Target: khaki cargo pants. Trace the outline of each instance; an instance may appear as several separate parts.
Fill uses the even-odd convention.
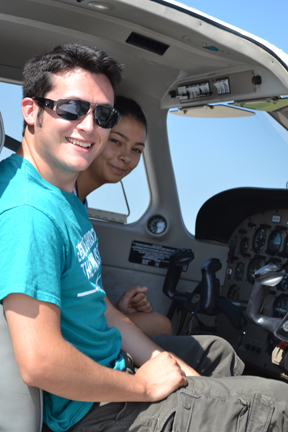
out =
[[[176,391],[163,401],[151,404],[147,403],[111,403],[98,406],[95,404],[88,414],[76,425],[69,431],[78,432],[98,432],[102,431],[117,432],[189,432],[272,432],[288,432],[288,388],[286,383],[255,377],[244,376],[246,377],[226,377],[222,378],[204,377],[188,378],[189,383],[187,387]]]
[[[179,389],[164,400],[156,403],[119,403],[95,404],[86,416],[76,425],[68,430],[70,432],[96,432],[100,431],[115,432],[189,432],[262,432],[279,431],[288,432],[288,384],[256,377],[241,377],[244,365],[232,348],[225,340],[212,336],[202,336],[190,337],[160,335],[153,339],[166,350],[175,353],[200,373],[201,377],[188,378],[189,383],[187,387]],[[127,356],[127,371],[134,368]],[[49,431],[44,425],[43,432]]]

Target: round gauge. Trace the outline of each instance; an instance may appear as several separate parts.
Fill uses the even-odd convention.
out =
[[[259,259],[255,258],[250,261],[250,262],[247,269],[247,279],[250,284],[254,284],[255,278],[255,272],[260,268],[261,264]]]
[[[288,291],[288,263],[285,268],[284,266],[285,273],[282,280],[278,285],[277,288],[284,292]]]
[[[245,237],[243,237],[240,243],[239,249],[240,253],[243,257],[246,257],[247,251],[248,253],[249,243],[249,238]]]
[[[281,294],[280,296],[276,298],[274,302],[272,311],[273,311],[272,315],[273,317],[282,318],[285,316],[288,310],[288,296],[284,294]]]
[[[167,223],[166,219],[162,216],[158,215],[157,215],[150,217],[147,224],[148,230],[152,233],[157,235],[161,234],[165,231],[167,227]]]
[[[264,228],[258,228],[255,233],[253,239],[252,246],[255,253],[258,253],[264,248],[266,240],[266,232]]]
[[[239,262],[236,267],[235,270],[235,276],[236,280],[241,281],[243,279],[244,271],[244,264],[243,262]]]
[[[282,241],[282,237],[280,232],[277,230],[273,230],[269,236],[267,244],[267,252],[271,255],[275,255],[280,249]]]
[[[231,286],[228,292],[227,297],[228,299],[233,300],[239,300],[239,296],[240,288],[236,285],[235,284]]]

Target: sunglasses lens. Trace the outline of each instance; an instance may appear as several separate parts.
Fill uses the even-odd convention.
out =
[[[97,125],[103,128],[111,128],[113,127],[119,122],[120,118],[118,111],[117,111],[112,108],[108,106],[102,105],[98,105],[95,107],[94,118],[95,116],[95,121]]]
[[[61,99],[57,101],[56,110],[56,114],[60,117],[66,120],[71,121],[76,121],[80,119],[85,116],[88,112],[90,108],[90,103],[82,100],[72,99]],[[97,125],[103,128],[112,128],[119,122],[120,118],[118,111],[108,106],[102,105],[96,105],[94,112],[94,118]]]
[[[91,105],[87,102],[80,100],[68,99],[64,99],[62,100],[58,100],[56,110],[56,114],[60,117],[66,120],[73,121],[75,121],[82,117],[86,115],[89,110],[90,106]]]

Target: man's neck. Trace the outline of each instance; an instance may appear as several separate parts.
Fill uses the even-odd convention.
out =
[[[71,193],[73,191],[76,180],[78,176],[78,173],[66,173],[64,175],[56,170],[51,168],[51,167],[48,163],[44,163],[42,159],[33,151],[33,147],[29,146],[24,135],[21,145],[16,154],[22,157],[30,162],[38,172],[43,179],[54,186],[65,192]]]

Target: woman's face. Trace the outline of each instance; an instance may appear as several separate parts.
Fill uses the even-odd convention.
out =
[[[106,145],[101,153],[93,162],[88,169],[93,177],[103,184],[106,183],[114,183],[118,182],[132,171],[138,164],[143,151],[146,138],[146,131],[144,125],[129,115],[128,117],[122,117],[118,125],[112,128]]]

